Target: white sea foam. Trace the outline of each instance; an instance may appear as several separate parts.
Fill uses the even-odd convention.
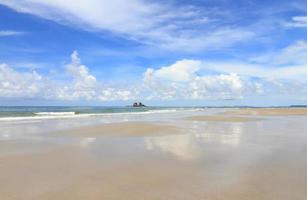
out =
[[[33,114],[36,114],[34,115],[43,116],[69,116],[77,114],[74,112],[38,112]]]
[[[194,108],[173,108],[175,109],[155,110],[151,110],[140,112],[131,112],[111,113],[95,113],[81,114],[77,114],[74,112],[39,112],[35,113],[34,112],[35,116],[31,116],[13,117],[4,117],[0,118],[0,122],[4,122],[25,121],[45,120],[50,119],[59,119],[80,118],[92,117],[105,116],[109,116],[130,115],[145,115],[149,114],[170,113],[176,112],[191,111],[199,111],[204,109]]]

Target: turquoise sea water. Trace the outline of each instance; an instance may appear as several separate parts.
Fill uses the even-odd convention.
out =
[[[4,106],[0,106],[0,119],[1,121],[5,120],[9,120],[33,118],[58,118],[81,117],[91,116],[108,115],[125,113],[130,114],[157,113],[174,112],[179,111],[190,110],[202,110],[211,107],[140,107],[136,108],[127,106],[116,107],[96,106],[10,106],[8,107]],[[231,107],[234,108],[242,108],[240,107]],[[222,107],[214,107],[217,108],[224,108]]]
[[[18,106],[10,107],[0,107],[0,118],[7,118],[20,117],[18,118],[25,117],[23,118],[30,117],[44,117],[51,116],[55,117],[68,116],[94,115],[99,115],[117,113],[133,113],[138,114],[136,113],[164,112],[182,110],[187,108],[179,107],[141,107],[137,108],[129,107],[77,107],[56,107],[54,106],[40,107]]]

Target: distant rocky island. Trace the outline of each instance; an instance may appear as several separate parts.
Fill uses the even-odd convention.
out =
[[[147,106],[140,102],[135,102],[134,104],[133,102],[133,107],[145,107]]]

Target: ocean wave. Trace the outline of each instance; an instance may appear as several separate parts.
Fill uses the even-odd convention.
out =
[[[33,114],[36,114],[34,115],[41,116],[71,116],[77,114],[74,112],[37,112]]]
[[[169,113],[187,111],[199,111],[204,109],[193,108],[195,109],[179,108],[173,109],[149,110],[145,111],[135,112],[128,112],[108,113],[86,113],[66,112],[35,112],[33,116],[28,116],[0,117],[0,122],[3,121],[7,122],[14,121],[25,121],[55,119],[61,119],[78,118],[95,117],[104,116],[108,116],[129,115],[137,115],[156,114]]]

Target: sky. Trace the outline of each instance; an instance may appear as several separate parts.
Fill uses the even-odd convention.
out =
[[[129,105],[136,101],[141,101],[148,105],[187,106],[278,106],[298,104],[307,104],[307,1],[303,0],[187,0],[111,0],[0,0],[0,105]]]

